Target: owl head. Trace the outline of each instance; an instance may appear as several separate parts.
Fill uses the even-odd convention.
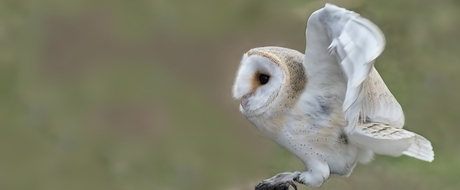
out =
[[[264,115],[271,116],[275,114],[281,114],[293,106],[304,89],[307,83],[306,74],[303,64],[303,54],[295,50],[279,47],[258,47],[250,50],[244,54],[239,68],[233,88],[233,96],[237,99],[241,99],[240,110],[245,116],[249,118]]]

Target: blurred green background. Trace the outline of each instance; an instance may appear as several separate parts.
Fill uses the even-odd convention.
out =
[[[29,190],[103,190],[142,190],[222,189],[227,190],[251,189],[261,180],[280,172],[302,170],[306,168],[298,159],[259,133],[238,111],[239,102],[231,98],[231,87],[242,53],[254,47],[272,45],[289,47],[303,52],[305,47],[304,34],[306,20],[313,11],[324,6],[325,1],[285,1],[263,0],[244,1],[182,0],[79,0],[0,0],[0,189]],[[332,176],[320,189],[396,189],[439,190],[460,189],[460,129],[457,125],[460,111],[460,2],[452,0],[386,0],[335,0],[330,2],[356,11],[379,25],[387,37],[386,49],[376,65],[384,79],[405,110],[407,129],[415,131],[431,140],[436,154],[434,162],[429,163],[406,157],[392,158],[378,155],[371,164],[357,166],[349,178]]]

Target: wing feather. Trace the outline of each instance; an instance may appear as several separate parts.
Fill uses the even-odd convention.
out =
[[[400,105],[391,93],[374,67],[374,61],[382,52],[385,46],[385,39],[383,34],[377,26],[368,20],[353,12],[327,3],[324,8],[315,11],[308,20],[306,33],[307,41],[304,63],[308,78],[307,90],[305,92],[305,100],[316,102],[314,98],[328,99],[317,104],[327,104],[342,110],[347,122],[344,130],[354,144],[367,148],[379,154],[398,156],[403,154],[427,161],[433,161],[434,155],[431,144],[427,139],[415,133],[402,129],[404,122],[404,115]],[[317,111],[319,106],[311,107],[311,112]]]
[[[334,64],[338,64],[338,68],[344,76],[346,86],[344,99],[342,107],[349,125],[344,129],[349,133],[353,133],[358,123],[360,115],[385,117],[385,114],[378,114],[383,110],[373,109],[373,105],[380,105],[380,100],[368,97],[367,92],[369,89],[366,82],[370,80],[369,75],[374,68],[374,60],[383,52],[385,45],[385,37],[379,28],[373,23],[354,12],[327,3],[325,7],[313,13],[308,21],[307,36],[307,48],[305,61],[311,61],[311,56],[318,56],[319,50],[313,50],[315,55],[308,54],[312,48],[319,49],[326,45],[327,51],[323,51],[333,58],[315,61],[318,62],[327,62],[323,69],[331,69]],[[317,66],[310,66],[306,63],[307,70]],[[377,86],[378,90],[389,90]],[[370,79],[373,81],[381,79],[382,78]],[[395,100],[393,103],[399,105]],[[364,106],[369,107],[363,110]],[[319,35],[324,37],[318,37]]]
[[[368,124],[359,125],[360,130],[356,130],[356,132],[350,136],[350,140],[359,145],[368,148],[374,152],[380,154],[394,156],[399,156],[403,154],[409,156],[422,160],[429,162],[433,161],[434,157],[433,149],[431,143],[427,139],[422,136],[412,132],[393,126],[387,124],[375,123],[366,123]]]
[[[390,124],[395,127],[402,128],[404,125],[404,114],[402,109],[400,105],[387,87],[375,68],[373,68],[370,73],[368,78],[364,83],[364,91],[365,97],[363,101],[363,106],[361,112],[361,116],[365,122],[373,122]]]

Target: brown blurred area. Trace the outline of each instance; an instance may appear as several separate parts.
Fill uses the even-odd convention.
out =
[[[0,189],[121,189],[156,189],[163,190],[186,189],[251,189],[261,180],[280,172],[301,170],[305,167],[298,159],[259,133],[238,111],[239,102],[231,98],[231,88],[241,56],[251,48],[271,45],[287,47],[304,52],[306,19],[313,11],[322,7],[328,1],[241,1],[116,0],[112,1],[96,0],[73,1],[69,0],[3,0],[0,6]],[[335,0],[330,2],[358,12],[377,24],[385,33],[387,40],[386,50],[377,61],[376,67],[405,110],[407,128],[432,140],[436,155],[433,163],[427,163],[406,157],[395,158],[377,156],[371,164],[358,166],[349,178],[331,177],[321,189],[459,189],[460,183],[455,177],[460,176],[460,157],[457,121],[460,110],[460,46],[460,3],[456,1],[421,1]]]

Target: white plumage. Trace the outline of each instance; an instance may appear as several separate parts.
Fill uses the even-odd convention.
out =
[[[244,54],[233,88],[233,96],[241,101],[240,110],[263,134],[292,152],[307,165],[309,171],[281,173],[261,182],[255,189],[264,189],[287,188],[291,185],[295,186],[294,181],[310,186],[319,187],[332,174],[346,176],[350,175],[357,162],[370,162],[374,153],[393,156],[406,155],[430,162],[434,159],[431,143],[422,136],[403,129],[404,115],[400,105],[391,93],[374,67],[374,61],[383,51],[385,44],[384,35],[376,25],[358,14],[327,3],[324,8],[315,11],[308,20],[306,33],[307,45],[305,54],[290,49],[278,47],[264,47],[252,49]]]

